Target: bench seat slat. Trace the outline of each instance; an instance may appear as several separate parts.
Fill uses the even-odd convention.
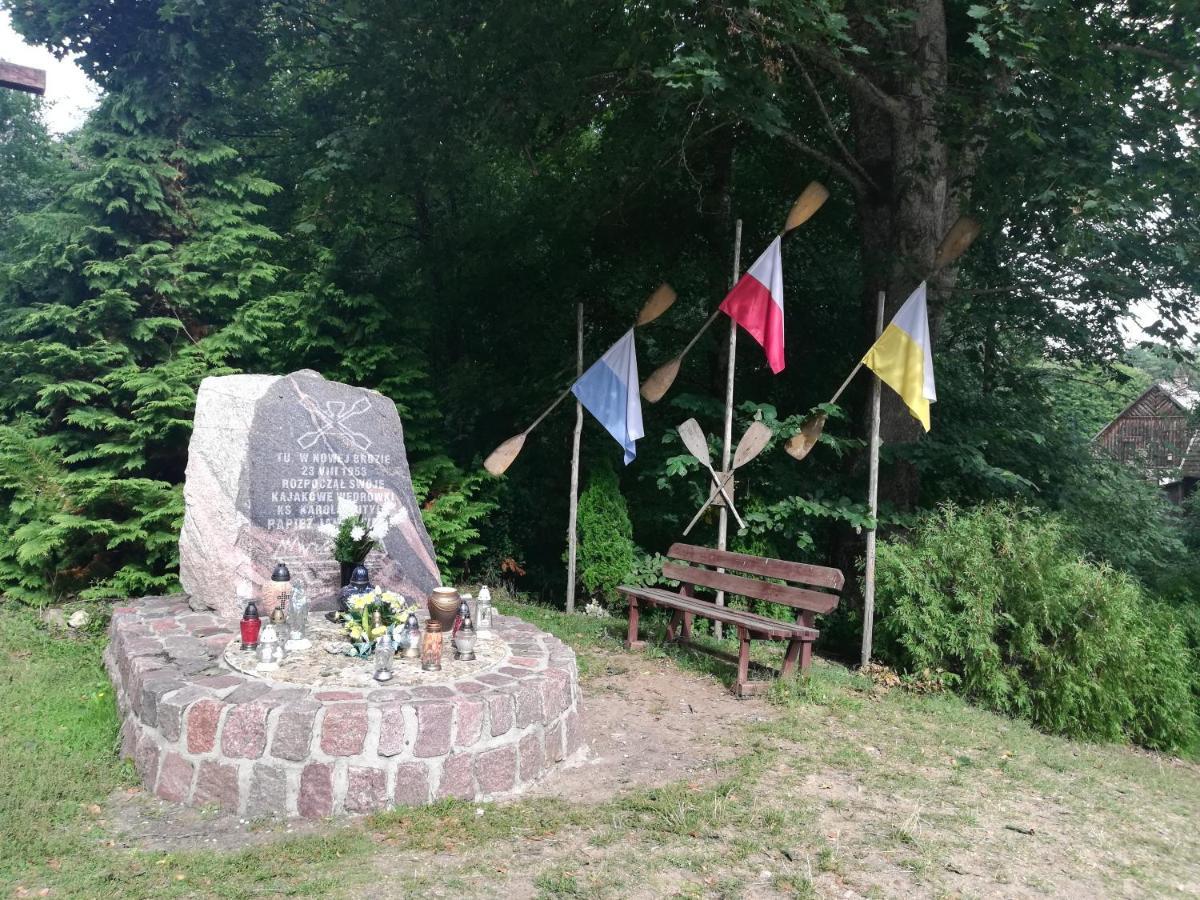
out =
[[[840,600],[837,595],[790,586],[756,580],[729,573],[723,573],[697,567],[664,563],[662,573],[664,578],[707,587],[739,595],[782,604],[823,614],[832,611]]]
[[[776,639],[787,639],[798,638],[815,640],[819,632],[803,625],[787,623],[746,611],[717,606],[714,602],[699,598],[689,597],[662,589],[622,586],[617,589],[622,593],[646,600],[652,604],[670,607],[732,625],[741,625],[754,634]]]
[[[773,578],[841,591],[844,585],[844,575],[839,569],[751,555],[675,542],[670,548],[666,556],[676,559],[703,565],[720,567],[763,577]]]

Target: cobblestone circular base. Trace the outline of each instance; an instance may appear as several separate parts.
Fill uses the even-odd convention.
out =
[[[510,654],[469,674],[447,673],[443,683],[355,688],[280,684],[230,669],[223,657],[238,625],[190,608],[183,596],[145,598],[114,609],[105,659],[122,715],[122,755],[133,759],[145,786],[163,799],[198,806],[215,805],[244,816],[319,817],[370,812],[398,805],[420,805],[446,797],[482,800],[512,795],[538,780],[551,768],[584,756],[575,652],[555,638],[516,618],[495,616],[494,632]]]

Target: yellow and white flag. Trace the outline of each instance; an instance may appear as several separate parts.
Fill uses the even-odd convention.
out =
[[[919,420],[926,431],[930,431],[930,403],[936,401],[936,396],[926,298],[926,283],[922,282],[912,293],[861,361],[900,395],[914,417]]]

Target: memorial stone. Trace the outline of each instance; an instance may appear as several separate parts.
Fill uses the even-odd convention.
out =
[[[208,607],[234,619],[242,614],[238,585],[249,581],[265,616],[274,608],[269,581],[276,562],[285,562],[294,580],[306,584],[314,609],[332,608],[341,585],[339,564],[332,556],[333,537],[340,516],[353,504],[380,536],[367,561],[374,583],[419,601],[440,582],[434,552],[413,493],[400,420],[394,402],[377,392],[330,381],[307,369],[284,376],[236,375],[204,378],[199,388],[184,489],[185,515],[180,541],[180,577],[185,591]]]

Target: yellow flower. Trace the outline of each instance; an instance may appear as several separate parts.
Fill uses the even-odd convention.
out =
[[[352,625],[350,629],[350,635],[353,640],[360,641],[364,636],[362,629],[357,625]]]
[[[373,638],[377,638],[383,635],[387,631],[387,627],[383,625],[372,628],[371,635]]]
[[[363,594],[359,594],[350,598],[349,603],[351,607],[356,610],[361,610],[369,603],[369,595]]]

